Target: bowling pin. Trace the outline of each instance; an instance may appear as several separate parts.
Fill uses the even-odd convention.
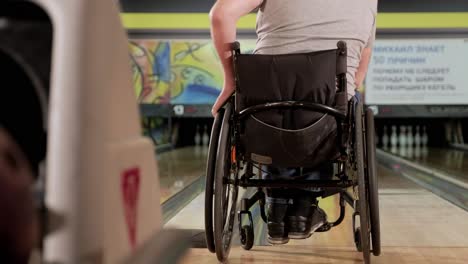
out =
[[[386,150],[388,149],[389,138],[387,134],[387,128],[388,127],[384,126],[383,131],[382,141],[383,149]]]
[[[423,132],[421,137],[421,141],[422,145],[421,152],[423,161],[427,161],[428,151],[428,145],[427,147],[428,141],[428,135],[426,130],[426,126],[423,126]]]
[[[412,126],[408,126],[407,129],[407,144],[408,148],[412,148],[414,143],[414,139],[413,135]]]
[[[406,153],[407,137],[405,131],[406,131],[406,127],[404,126],[400,126],[399,144],[399,150],[400,156],[406,157]]]
[[[404,126],[400,126],[400,133],[398,139],[399,146],[406,146],[407,142],[407,137],[405,131],[406,131],[406,127]]]
[[[200,145],[201,136],[200,135],[199,131],[199,127],[197,124],[196,129],[196,131],[194,139],[195,143],[195,145],[198,145],[196,146]]]
[[[414,154],[414,138],[413,133],[412,126],[407,126],[407,136],[406,134],[407,140],[407,146],[406,153],[408,158],[412,159]]]
[[[423,147],[427,146],[428,142],[428,135],[426,130],[426,126],[423,126],[423,131],[421,139],[421,144],[422,142]]]
[[[420,127],[418,126],[416,126],[416,132],[414,138],[414,140],[415,146],[419,148],[421,143]]]
[[[204,147],[208,146],[209,142],[209,137],[207,131],[207,127],[205,124],[204,129],[204,131],[202,137],[203,146],[206,146]]]
[[[395,154],[396,154],[397,150],[397,143],[398,139],[396,130],[396,126],[394,125],[393,125],[390,139],[391,147],[391,152]]]
[[[202,137],[202,154],[206,156],[208,151],[209,140],[209,136],[207,131],[207,127],[205,124],[204,129],[204,131]]]

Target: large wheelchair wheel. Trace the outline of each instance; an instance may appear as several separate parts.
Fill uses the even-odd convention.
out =
[[[358,104],[355,111],[355,151],[357,167],[358,185],[358,197],[357,210],[359,213],[360,227],[356,231],[358,230],[359,236],[356,241],[359,249],[362,250],[364,261],[366,264],[370,263],[370,233],[368,213],[368,199],[366,178],[365,163],[365,149],[364,121],[363,108],[362,104]]]
[[[214,209],[214,240],[216,254],[219,261],[223,262],[227,259],[230,250],[236,213],[238,187],[237,182],[238,171],[237,164],[233,164],[231,153],[232,149],[231,138],[231,120],[232,104],[228,103],[223,118],[219,138],[217,156],[214,179],[214,198],[215,202]]]
[[[224,109],[220,109],[218,113],[214,119],[214,122],[212,127],[208,153],[207,165],[205,187],[205,210],[204,214],[205,218],[205,231],[206,241],[207,247],[210,252],[215,253],[215,248],[213,230],[213,209],[214,187],[214,180],[217,151],[220,131],[221,127],[221,123],[223,119],[224,113]]]
[[[378,183],[376,169],[376,159],[375,148],[376,150],[375,137],[374,116],[372,111],[369,107],[366,111],[365,119],[366,125],[366,142],[367,174],[369,207],[370,227],[372,247],[372,254],[375,256],[379,256],[381,252],[380,235],[379,203],[378,192]]]

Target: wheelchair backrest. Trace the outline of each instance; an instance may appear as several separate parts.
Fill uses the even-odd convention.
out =
[[[346,90],[346,82],[337,82],[337,76],[346,76],[346,48],[337,49],[320,51],[308,53],[271,55],[245,54],[234,53],[234,64],[236,80],[236,109],[237,113],[248,107],[261,104],[285,101],[297,101],[317,103],[336,108],[345,113],[347,105]],[[292,110],[273,110],[255,114],[256,117],[269,124],[288,129],[301,129],[320,119],[324,113],[313,112],[296,109]]]

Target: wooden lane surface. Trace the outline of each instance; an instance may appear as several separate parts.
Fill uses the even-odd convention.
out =
[[[379,189],[382,238],[382,256],[372,258],[372,263],[468,263],[468,213],[405,179],[394,175],[387,169],[379,166]],[[307,240],[291,240],[287,245],[279,246],[256,246],[250,251],[245,251],[237,246],[232,248],[228,263],[362,263],[362,254],[355,251],[350,218],[352,211],[348,206],[345,221],[339,226],[326,233],[317,233]],[[217,263],[216,256],[210,253],[205,249],[192,249],[181,263]],[[331,197],[320,202],[320,206],[326,210],[330,220],[334,220],[338,212],[337,197]]]
[[[468,182],[468,174],[466,173],[468,170],[468,152],[460,150],[455,149],[439,148],[429,148],[427,154],[423,157],[418,158],[414,157],[406,159],[416,162],[424,166],[435,169],[444,173],[463,182]]]
[[[232,264],[245,263],[265,264],[269,263],[274,264],[301,264],[318,263],[322,264],[329,263],[343,264],[362,263],[362,255],[352,247],[326,247],[294,246],[269,246],[255,247],[250,251],[245,251],[239,248],[232,248],[228,263]],[[385,247],[381,256],[372,258],[371,262],[378,264],[465,264],[468,257],[468,248],[442,248],[400,247]],[[205,249],[191,249],[190,253],[180,263],[200,263],[213,264],[218,263],[216,256],[212,254]]]
[[[161,192],[161,203],[162,203],[194,181],[205,174],[207,151],[207,149],[202,147],[186,147],[165,152],[157,155],[160,182]]]

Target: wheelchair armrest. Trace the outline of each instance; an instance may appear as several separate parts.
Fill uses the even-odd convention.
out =
[[[275,102],[258,105],[252,106],[245,109],[239,112],[238,117],[240,120],[252,114],[269,110],[290,108],[295,109],[302,109],[316,112],[320,112],[325,114],[329,114],[339,119],[346,119],[346,114],[332,107],[320,104],[306,102],[296,101],[283,101],[279,102]]]

